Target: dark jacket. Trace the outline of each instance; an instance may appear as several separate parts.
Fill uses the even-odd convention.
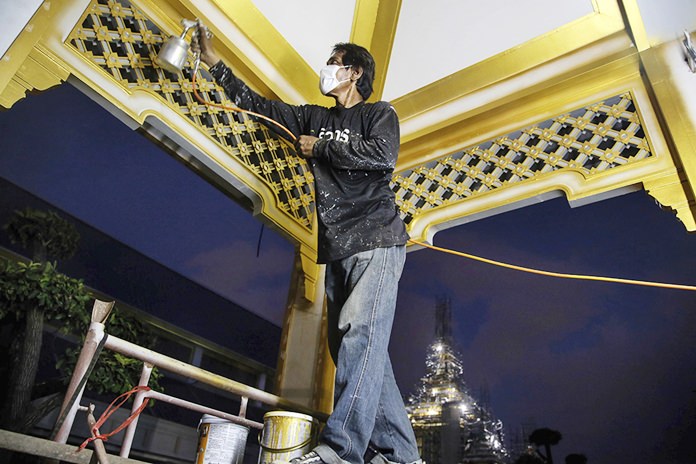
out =
[[[279,101],[266,99],[253,91],[224,64],[220,62],[210,68],[210,72],[237,106],[269,117],[286,127],[297,137],[301,135],[312,135],[320,138],[314,147],[310,162],[315,181],[315,199],[318,216],[318,262],[323,263],[344,258],[359,252],[381,247],[405,244],[408,238],[403,221],[398,214],[390,184],[399,149],[399,122],[393,107],[387,102],[361,103],[350,108],[337,107],[329,108],[316,105],[289,105]]]

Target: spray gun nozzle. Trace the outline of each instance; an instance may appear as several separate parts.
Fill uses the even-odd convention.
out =
[[[198,23],[195,21],[190,20],[183,18],[180,23],[184,28],[180,36],[180,39],[184,39],[187,34],[192,28],[196,27]]]

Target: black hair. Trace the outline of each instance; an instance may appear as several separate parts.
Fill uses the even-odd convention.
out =
[[[365,101],[370,97],[373,91],[373,86],[375,70],[375,64],[374,59],[368,50],[361,46],[353,43],[337,43],[333,49],[333,53],[342,52],[342,64],[362,68],[363,74],[357,82],[357,89]]]

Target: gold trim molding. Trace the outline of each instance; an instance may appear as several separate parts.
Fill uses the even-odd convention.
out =
[[[659,64],[651,49],[638,52],[632,43],[615,0],[594,0],[595,12],[541,37],[454,74],[393,102],[402,120],[402,151],[393,183],[400,209],[414,238],[428,239],[438,229],[535,198],[562,192],[573,202],[643,183],[650,193],[672,208],[689,229],[693,226],[692,167],[688,151],[693,145],[693,126],[679,119],[680,103],[671,95],[670,78],[658,73]],[[202,17],[213,28],[221,55],[261,94],[297,103],[314,101],[316,75],[249,0],[176,1],[157,3],[152,0],[81,1],[41,10],[32,18],[33,30],[23,33],[14,44],[0,74],[2,104],[8,107],[28,90],[49,88],[72,75],[137,125],[170,130],[177,154],[206,176],[253,199],[254,211],[298,244],[308,297],[314,294],[319,277],[314,260],[316,252],[312,176],[305,161],[294,156],[291,147],[260,123],[236,113],[206,108],[192,97],[190,62],[180,75],[166,73],[151,62],[167,35],[179,33],[178,17]],[[393,44],[401,0],[374,3],[357,0],[351,39],[368,41],[385,64]],[[232,104],[204,71],[197,76],[205,99]],[[631,10],[633,28],[643,25]],[[43,35],[35,33],[38,24],[46,25]],[[641,66],[648,70],[649,79],[643,81]]]
[[[234,111],[206,106],[195,99],[192,81],[193,65],[191,58],[182,72],[174,74],[157,67],[153,59],[168,35],[162,32],[152,18],[148,18],[141,10],[125,1],[110,0],[107,4],[92,2],[66,40],[67,45],[130,95],[148,94],[157,101],[150,107],[164,105],[194,126],[201,134],[217,143],[220,148],[243,165],[250,175],[272,192],[275,207],[306,230],[311,232],[313,220],[313,179],[306,162],[295,155],[292,146],[271,134],[268,129],[251,118]],[[198,92],[206,101],[231,107],[235,106],[209,75],[199,72],[196,76]]]
[[[34,47],[29,53],[5,87],[0,95],[0,105],[8,109],[17,102],[25,97],[27,92],[32,91],[42,91],[62,83],[69,77],[69,71],[58,62],[54,60],[39,47]]]
[[[681,179],[677,174],[672,175],[650,180],[643,182],[646,192],[658,201],[661,206],[674,212],[677,217],[688,231],[696,231],[696,221],[693,211],[696,210],[696,202],[690,201],[685,192],[689,187],[688,182]]]
[[[396,173],[393,181],[398,206],[413,238],[425,239],[448,222],[460,222],[469,205],[484,204],[486,209],[502,208],[535,196],[542,196],[554,190],[564,190],[568,197],[575,200],[620,187],[639,183],[646,170],[640,166],[647,163],[662,166],[652,172],[675,173],[665,162],[669,159],[663,140],[658,136],[661,155],[657,160],[655,149],[636,99],[631,90],[561,114],[549,119],[440,157]]]
[[[54,60],[38,45],[44,34],[50,27],[57,7],[56,2],[45,1],[32,16],[21,32],[0,60],[0,105],[8,109],[15,103],[26,96],[26,92],[34,90],[42,91],[59,84],[67,78],[69,71],[59,62]]]

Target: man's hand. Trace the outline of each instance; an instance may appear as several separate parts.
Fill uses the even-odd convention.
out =
[[[199,24],[196,31],[197,33],[192,35],[191,48],[193,53],[200,52],[201,61],[210,67],[217,63],[220,59],[214,50],[211,41],[211,36],[208,32],[206,27]]]
[[[296,140],[295,147],[298,154],[305,158],[311,158],[313,155],[313,150],[315,143],[320,139],[313,136],[306,135],[302,135]]]

